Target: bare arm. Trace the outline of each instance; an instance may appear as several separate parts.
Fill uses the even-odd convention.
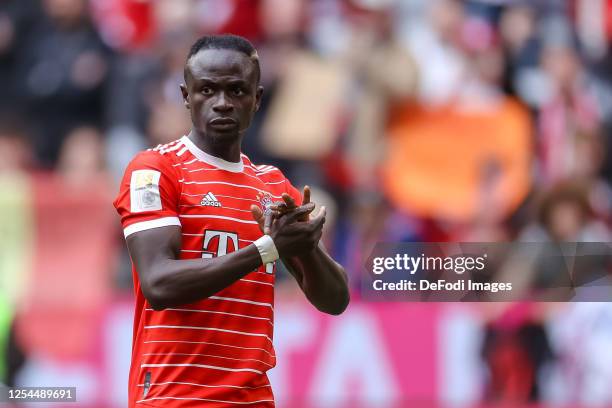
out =
[[[290,272],[295,278],[308,300],[319,310],[323,312],[335,315],[341,314],[346,308],[350,300],[347,275],[343,267],[332,259],[325,249],[321,242],[315,249],[302,255],[286,258],[282,258],[284,264]]]
[[[218,292],[262,265],[261,257],[256,247],[252,244],[247,247],[220,257],[205,259],[179,260],[179,255],[181,240],[181,229],[176,226],[168,226],[139,232],[131,235],[126,239],[131,258],[135,265],[140,280],[142,293],[154,309],[158,310],[193,302],[210,296]]]
[[[227,287],[262,265],[262,259],[258,249],[254,244],[222,256],[206,259],[179,260],[181,240],[181,229],[176,226],[167,226],[134,233],[127,238],[127,245],[139,277],[143,294],[154,309],[159,310],[204,299]],[[275,244],[279,253],[290,256],[302,251],[305,245],[309,245],[304,239],[304,233],[300,233],[290,222],[276,223],[274,227]],[[304,206],[294,213],[294,217],[310,212],[314,206]]]

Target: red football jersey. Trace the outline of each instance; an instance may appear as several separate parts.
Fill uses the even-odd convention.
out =
[[[198,407],[256,406],[261,407],[274,407],[272,391],[266,373],[276,363],[272,341],[273,330],[274,264],[259,268],[213,296],[197,302],[155,312],[143,296],[136,268],[132,267],[136,300],[131,368],[129,379],[129,406]],[[277,168],[270,166],[254,166],[244,154],[240,162],[232,163],[210,155],[200,149],[186,136],[178,140],[138,154],[127,167],[115,205],[120,214],[125,236],[148,229],[172,225],[182,226],[182,241],[180,259],[209,258],[220,256],[251,244],[263,235],[249,210],[252,203],[263,207],[271,201],[280,201],[282,192],[287,192],[300,204],[301,196]]]

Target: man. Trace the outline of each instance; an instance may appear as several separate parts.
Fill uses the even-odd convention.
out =
[[[324,207],[315,216],[307,187],[303,198],[278,169],[271,166],[254,166],[241,151],[242,138],[260,104],[263,89],[259,84],[260,69],[256,51],[248,41],[239,36],[204,36],[193,45],[185,66],[185,81],[181,91],[193,125],[190,134],[170,143],[138,154],[128,166],[115,205],[120,215],[133,265],[136,299],[132,361],[129,383],[130,407],[145,406],[181,407],[274,406],[272,393],[266,372],[276,364],[272,345],[274,262],[280,258],[296,279],[309,301],[321,311],[338,315],[348,306],[349,296],[345,271],[325,251],[319,242],[325,218]]]

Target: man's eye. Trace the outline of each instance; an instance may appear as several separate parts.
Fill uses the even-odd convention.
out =
[[[236,96],[240,96],[244,95],[244,91],[240,88],[236,88],[233,90],[233,94]]]
[[[203,89],[202,87],[202,93],[205,95],[209,95],[213,94],[213,92],[212,88],[208,87],[204,87]]]

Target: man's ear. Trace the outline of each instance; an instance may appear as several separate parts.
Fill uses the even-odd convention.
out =
[[[255,112],[256,112],[259,110],[261,102],[264,89],[262,86],[258,86],[256,91],[256,95]]]
[[[180,87],[185,107],[189,110],[190,108],[190,103],[189,94],[185,84],[181,84]]]

